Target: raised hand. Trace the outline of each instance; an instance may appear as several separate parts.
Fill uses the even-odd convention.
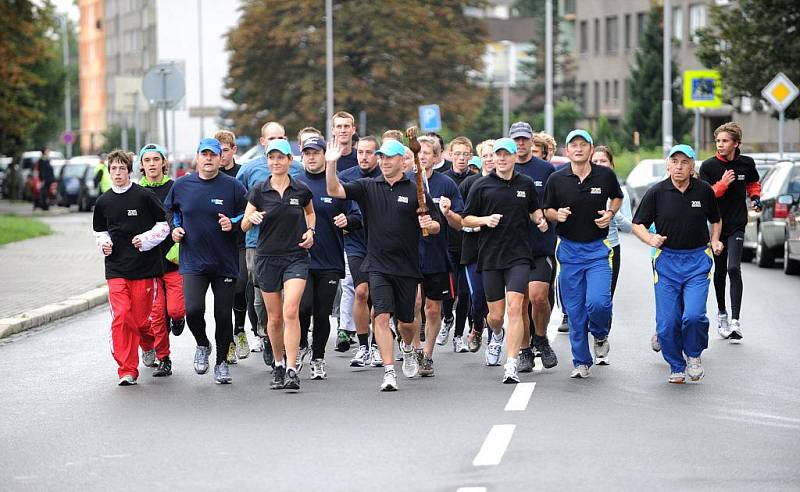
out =
[[[337,161],[342,155],[342,148],[341,144],[336,140],[338,139],[334,139],[328,143],[327,149],[325,153],[325,158],[326,162],[333,162]]]

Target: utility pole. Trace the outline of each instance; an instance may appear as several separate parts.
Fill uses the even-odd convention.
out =
[[[663,86],[662,115],[662,133],[663,137],[662,142],[663,151],[665,156],[672,144],[673,140],[672,105],[671,96],[672,77],[671,68],[671,45],[672,13],[671,0],[663,0],[663,78],[662,82]]]
[[[202,0],[197,0],[198,20],[198,48],[199,70],[199,90],[200,122],[200,139],[205,138],[203,109],[204,107],[204,93],[203,70],[203,31],[202,8]],[[164,145],[168,145],[168,142],[164,141]]]
[[[501,42],[505,48],[506,58],[506,76],[503,87],[502,102],[502,135],[507,137],[508,135],[510,123],[510,89],[512,82],[512,63],[511,59],[512,51],[512,41],[504,40]]]
[[[551,135],[554,134],[553,97],[553,53],[554,49],[553,44],[553,4],[552,0],[546,0],[545,5],[545,80],[545,104],[544,108],[545,114],[545,132]]]
[[[68,22],[66,14],[61,17],[63,45],[63,62],[66,72],[64,94],[65,134],[70,133],[72,129],[71,100],[70,72],[69,67],[70,66],[69,59]],[[66,149],[65,155],[67,159],[72,157],[72,141],[65,143]]]
[[[333,111],[334,99],[334,90],[333,85],[334,81],[333,52],[333,13],[332,0],[325,0],[326,18],[326,124],[325,122],[327,140],[331,141],[331,132]]]

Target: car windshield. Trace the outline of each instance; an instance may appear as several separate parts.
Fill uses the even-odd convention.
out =
[[[796,164],[793,168],[792,175],[787,185],[787,193],[795,196],[800,195],[800,164]]]
[[[666,162],[658,162],[653,164],[652,171],[653,173],[653,177],[659,177],[659,178],[665,175],[666,173]]]
[[[64,177],[72,177],[83,178],[86,168],[87,164],[69,164],[64,169]]]

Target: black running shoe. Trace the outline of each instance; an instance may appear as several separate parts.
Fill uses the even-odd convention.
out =
[[[335,351],[343,353],[350,350],[351,343],[351,337],[350,332],[340,329],[337,333],[337,339]]]
[[[283,389],[292,390],[300,390],[300,381],[299,376],[297,372],[294,368],[289,368],[286,372],[285,381]]]
[[[558,360],[556,355],[551,346],[548,339],[546,337],[542,340],[537,342],[535,346],[535,350],[539,353],[544,367],[549,369],[554,367],[558,364]]]
[[[562,321],[557,330],[558,330],[559,333],[569,333],[568,317],[565,313],[562,318]]]
[[[286,370],[285,366],[276,366],[273,372],[273,379],[270,384],[270,388],[275,390],[279,389],[283,389],[285,384],[286,378]]]
[[[173,319],[170,319],[171,331],[174,336],[179,336],[183,332],[185,325],[185,320],[186,319],[182,318],[177,320]]]
[[[262,351],[262,355],[265,365],[273,369],[275,366],[274,356],[271,344],[268,337],[261,338],[263,345]]]
[[[172,366],[171,361],[169,357],[165,357],[164,359],[160,360],[156,369],[152,372],[152,377],[164,377],[172,375]]]

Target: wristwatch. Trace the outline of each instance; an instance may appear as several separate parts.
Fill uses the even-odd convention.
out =
[[[307,230],[311,231],[314,236],[316,232],[314,227],[308,227]]]
[[[616,214],[616,212],[615,211],[611,209],[607,209],[606,211],[608,211],[612,213],[612,219]]]

